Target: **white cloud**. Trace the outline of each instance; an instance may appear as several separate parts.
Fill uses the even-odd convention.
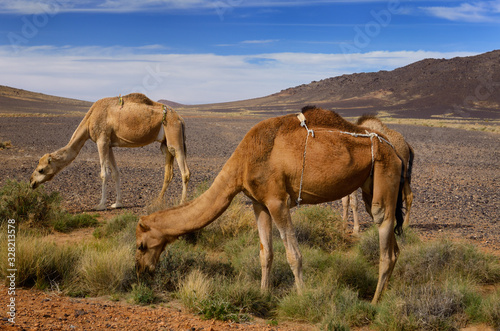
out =
[[[349,54],[349,62],[344,54],[284,53],[275,53],[251,55],[179,54],[159,54],[146,51],[150,47],[156,50],[156,45],[133,48],[121,47],[55,47],[51,46],[24,48],[14,54],[9,46],[0,46],[0,84],[49,94],[92,101],[105,97],[137,91],[145,93],[154,100],[165,99],[188,104],[231,101],[264,96],[274,93],[286,88],[334,76],[356,72],[390,70],[426,58],[450,58],[456,56],[473,55],[469,53],[446,53],[419,51],[381,52],[373,52],[361,54]]]
[[[113,12],[117,13],[126,12],[169,10],[193,10],[197,11],[204,10],[216,11],[218,14],[222,15],[229,10],[240,7],[258,7],[256,8],[309,6],[319,4],[354,2],[347,0],[297,0],[293,1],[285,0],[179,0],[46,0],[42,1],[38,0],[3,0],[0,4],[0,13],[32,14],[71,12]],[[356,2],[376,2],[380,0],[356,0]]]
[[[458,6],[452,7],[437,6],[435,7],[422,7],[421,9],[432,16],[433,16],[453,21],[474,22],[500,22],[500,0],[496,0],[494,1],[486,1],[464,2]]]

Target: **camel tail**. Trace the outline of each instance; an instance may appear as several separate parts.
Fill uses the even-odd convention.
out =
[[[184,155],[187,156],[187,152],[186,137],[185,122],[183,121],[181,121],[181,127],[183,138],[183,143]]]
[[[396,221],[396,225],[394,230],[395,234],[399,236],[403,234],[404,213],[403,210],[403,191],[405,179],[405,167],[404,162],[402,162],[403,166],[402,167],[400,181],[396,206],[395,215]]]
[[[412,147],[408,144],[410,154],[409,159],[407,172],[407,176],[408,184],[411,184],[412,169],[414,157],[414,151]]]

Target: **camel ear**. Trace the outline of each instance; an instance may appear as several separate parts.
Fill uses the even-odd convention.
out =
[[[52,161],[52,156],[49,156],[48,159],[48,163],[49,165]]]
[[[150,230],[150,227],[149,226],[144,224],[141,219],[138,224],[140,226],[141,230],[145,232]]]

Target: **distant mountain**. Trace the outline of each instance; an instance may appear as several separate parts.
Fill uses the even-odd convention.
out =
[[[176,102],[163,99],[159,100],[158,101],[158,102],[174,108],[183,107],[184,107],[184,105]]]
[[[228,103],[198,106],[195,108],[202,109],[206,108],[213,111],[228,111],[235,109],[257,112],[280,112],[297,111],[305,105],[312,104],[336,111],[345,116],[357,116],[363,113],[385,111],[396,117],[414,117],[425,118],[435,115],[449,114],[454,116],[500,118],[500,49],[476,56],[448,59],[427,59],[390,71],[344,75],[313,82],[284,90],[266,97]]]
[[[92,102],[78,100],[48,95],[0,85],[0,114],[14,114],[18,115],[38,113],[39,114],[58,115],[83,112],[81,113],[86,113],[92,104]]]

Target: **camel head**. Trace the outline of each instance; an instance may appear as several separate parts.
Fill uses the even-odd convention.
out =
[[[136,263],[136,270],[138,278],[145,273],[151,275],[153,274],[161,254],[165,248],[167,244],[173,242],[175,238],[163,235],[160,231],[146,224],[144,220],[147,216],[145,217],[141,217],[136,228],[136,253],[135,257]]]
[[[59,167],[56,167],[52,154],[45,154],[39,161],[38,165],[35,169],[30,178],[30,185],[32,189],[36,188],[41,184],[52,179],[59,171]]]

